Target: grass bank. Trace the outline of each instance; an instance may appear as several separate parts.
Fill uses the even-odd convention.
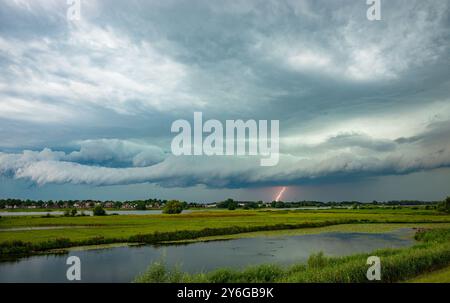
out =
[[[287,267],[272,264],[249,267],[243,270],[237,270],[225,268],[206,273],[190,274],[181,272],[179,268],[167,268],[164,263],[156,263],[151,266],[146,273],[136,278],[135,282],[163,282],[202,283],[259,283],[278,282],[329,283],[361,283],[368,282],[366,275],[368,267],[366,263],[368,257],[374,255],[380,257],[382,266],[381,282],[396,282],[405,281],[424,273],[446,267],[450,264],[450,229],[437,229],[418,232],[415,238],[421,242],[412,248],[378,250],[368,254],[361,254],[345,257],[335,258],[327,257],[320,253],[311,256],[306,264],[298,264]]]
[[[447,267],[439,270],[438,270],[423,274],[411,280],[407,281],[409,283],[450,283],[450,266]]]

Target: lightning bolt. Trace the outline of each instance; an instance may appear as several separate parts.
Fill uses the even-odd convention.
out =
[[[281,191],[279,192],[275,200],[277,202],[279,201],[286,189],[286,187],[282,187]]]

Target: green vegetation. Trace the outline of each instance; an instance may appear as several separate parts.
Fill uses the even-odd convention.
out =
[[[136,278],[136,282],[165,282],[202,283],[257,283],[276,282],[351,283],[361,283],[368,282],[366,275],[367,270],[366,259],[372,255],[379,256],[382,261],[382,282],[396,282],[408,280],[425,272],[445,267],[450,264],[450,229],[437,229],[417,232],[416,237],[420,243],[411,248],[378,250],[368,254],[361,254],[339,258],[327,257],[320,253],[311,256],[306,264],[298,264],[287,267],[271,264],[252,266],[242,270],[229,269],[225,268],[206,273],[189,274],[181,272],[178,268],[170,269],[162,263],[153,264],[145,274]]]
[[[365,209],[383,208],[396,209],[404,207],[409,207],[417,209],[436,209],[440,201],[397,200],[380,202],[376,201],[369,203],[363,203],[359,201],[331,201],[327,202],[313,201],[295,201],[291,202],[275,201],[268,203],[261,201],[234,201],[232,198],[225,201],[217,203],[207,204],[191,202],[182,202],[184,209],[220,208],[233,210],[236,209],[261,209],[274,208],[278,209],[285,208],[301,208],[305,207],[330,208],[342,208]],[[168,200],[163,200],[150,198],[146,200],[120,201],[77,200],[62,200],[56,201],[50,200],[46,201],[38,200],[4,199],[0,199],[0,210],[10,212],[40,212],[63,211],[74,208],[81,209],[91,209],[98,205],[102,205],[104,209],[113,210],[132,210],[163,209]]]
[[[163,213],[166,214],[180,214],[183,210],[183,205],[181,202],[174,200],[167,202],[163,209]]]
[[[134,282],[141,283],[145,283],[151,281],[156,281],[170,283],[176,283],[179,281],[183,280],[183,275],[184,275],[179,266],[176,266],[170,269],[168,267],[165,262],[165,259],[160,261],[154,262],[144,274],[136,278]]]
[[[450,228],[450,223],[359,223],[355,224],[345,224],[331,225],[320,227],[307,227],[299,229],[280,230],[262,231],[225,235],[202,237],[190,240],[172,241],[165,242],[168,244],[185,244],[197,242],[202,242],[222,240],[227,240],[241,238],[267,237],[286,236],[294,236],[310,234],[315,234],[337,232],[376,233],[384,233],[393,232],[401,228],[421,229],[446,228]]]
[[[266,225],[249,227],[237,226],[218,228],[206,228],[199,230],[185,230],[166,232],[156,232],[149,234],[139,234],[130,236],[126,238],[117,238],[113,237],[107,238],[100,236],[82,240],[75,241],[68,238],[58,238],[36,243],[20,241],[20,240],[5,241],[0,243],[0,257],[6,257],[26,255],[40,252],[52,249],[65,248],[77,246],[93,245],[117,243],[125,242],[132,243],[158,244],[159,243],[193,239],[204,237],[233,234],[245,233],[258,231],[283,230],[311,227],[317,227],[336,224],[351,223],[357,222],[350,220],[348,221],[331,221],[310,223]]]
[[[145,210],[147,209],[146,204],[144,201],[140,201],[136,203],[135,209],[138,210]]]
[[[72,217],[76,216],[78,212],[76,208],[74,208],[70,210],[68,209],[64,211],[64,216],[67,217],[71,216]],[[47,212],[47,217],[50,216]]]
[[[283,231],[283,233],[296,232],[313,232],[316,228],[325,229],[354,229],[358,228],[347,224],[356,224],[370,230],[374,224],[402,224],[402,226],[417,227],[424,224],[450,223],[450,216],[445,213],[430,209],[413,209],[409,207],[402,207],[398,209],[388,209],[384,208],[366,209],[277,210],[236,210],[232,212],[224,210],[201,211],[174,216],[160,215],[85,216],[17,216],[3,217],[0,221],[0,243],[0,257],[9,257],[18,255],[38,253],[46,250],[84,245],[119,243],[151,243],[206,240],[220,238],[248,236],[250,233]],[[8,229],[12,231],[4,232]]]
[[[217,204],[217,208],[219,208],[231,210],[236,210],[234,209],[238,208],[238,203],[232,199],[228,199],[225,201],[221,202]]]
[[[105,216],[106,214],[106,212],[101,205],[96,205],[93,210],[93,215],[96,216]]]
[[[411,280],[410,280],[406,282],[413,283],[450,283],[450,266],[446,267],[446,268],[428,273],[423,274]]]
[[[450,197],[447,197],[445,200],[438,205],[438,210],[442,211],[443,212],[450,213]]]

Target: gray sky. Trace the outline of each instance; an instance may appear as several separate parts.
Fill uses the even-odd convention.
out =
[[[0,196],[43,199],[96,198],[100,199],[171,198],[209,202],[226,198],[272,200],[282,185],[288,187],[284,199],[338,200],[441,199],[449,195],[450,167],[450,3],[446,1],[382,0],[381,21],[367,21],[365,0],[331,1],[320,0],[264,1],[94,1],[81,1],[81,20],[68,22],[66,0],[0,0]],[[256,157],[174,157],[170,150],[172,122],[178,118],[192,121],[194,111],[201,111],[206,119],[280,120],[280,163],[275,167],[261,167]]]

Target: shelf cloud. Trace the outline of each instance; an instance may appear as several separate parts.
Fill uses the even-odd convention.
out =
[[[288,0],[284,1],[230,1],[219,3],[204,0],[192,1],[82,1],[81,20],[71,22],[66,19],[67,3],[55,0],[15,1],[0,0],[0,175],[13,182],[25,180],[42,188],[50,184],[95,187],[149,183],[164,188],[185,187],[187,195],[201,186],[212,189],[239,189],[310,184],[318,185],[356,180],[370,181],[374,177],[401,176],[448,167],[450,163],[450,34],[449,3],[445,1],[394,0],[383,3],[381,22],[367,21],[365,1]],[[189,119],[200,110],[206,119],[280,120],[280,163],[274,167],[259,167],[259,157],[175,157],[170,152],[171,123],[178,119]]]

